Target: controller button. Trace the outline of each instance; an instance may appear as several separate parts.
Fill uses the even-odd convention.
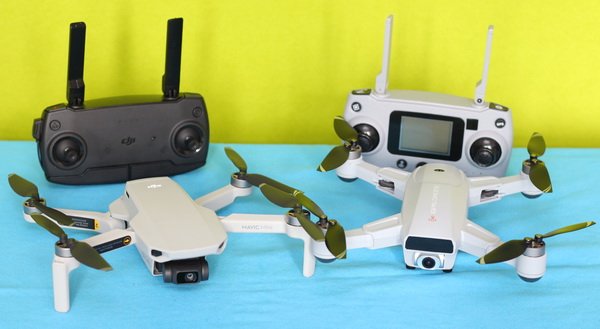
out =
[[[500,118],[496,120],[495,123],[496,128],[504,128],[506,125],[506,123],[504,119]]]
[[[50,130],[56,131],[60,129],[61,128],[61,124],[60,121],[54,120],[49,123]]]
[[[402,159],[401,159],[396,162],[396,166],[400,169],[404,169],[406,168],[408,164],[406,160]]]

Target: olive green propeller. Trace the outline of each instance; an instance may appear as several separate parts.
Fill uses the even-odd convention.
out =
[[[336,116],[334,119],[334,129],[338,137],[343,140],[343,144],[335,147],[331,150],[323,160],[317,170],[323,172],[332,170],[337,168],[344,164],[348,160],[350,152],[356,150],[360,150],[360,146],[358,144],[358,132],[340,116]]]
[[[552,186],[548,171],[543,161],[537,158],[541,156],[545,153],[546,146],[545,141],[542,135],[536,132],[532,134],[527,146],[527,150],[530,156],[530,159],[525,161],[525,164],[530,167],[529,174],[530,179],[534,186],[544,193],[548,193],[552,192]]]
[[[593,221],[589,221],[571,225],[543,234],[537,234],[533,237],[535,238],[527,237],[521,240],[511,240],[504,243],[477,260],[478,263],[483,264],[490,264],[508,261],[518,257],[524,253],[528,247],[540,247],[544,245],[543,239],[557,235],[567,233],[586,228],[595,224],[597,224]]]
[[[35,214],[31,214],[32,219],[39,225],[60,239],[58,243],[59,246],[69,248],[72,256],[81,263],[92,268],[105,271],[113,270],[109,264],[100,254],[97,250],[85,242],[81,242],[71,238],[68,238],[67,234],[54,222],[43,215],[33,213]]]
[[[276,187],[279,189],[290,193],[294,191],[295,189],[268,177],[260,174],[248,173],[248,167],[245,160],[233,149],[229,147],[225,147],[225,152],[227,156],[234,165],[239,171],[233,175],[238,179],[245,180],[254,186],[259,187],[263,184],[268,184]]]
[[[27,201],[28,204],[36,208],[43,213],[63,226],[70,226],[74,224],[73,220],[68,216],[61,212],[45,205],[44,201],[40,198],[37,186],[16,174],[9,174],[8,178],[9,184],[15,193],[21,196],[29,198]]]
[[[318,205],[304,194],[302,191],[296,190],[290,193],[267,184],[261,184],[260,189],[265,197],[273,203],[279,206],[292,209],[292,215],[297,218],[301,225],[311,238],[317,241],[324,241],[328,249],[336,258],[341,259],[346,258],[346,238],[344,230],[341,224],[337,221],[333,219],[329,219]],[[310,214],[304,211],[303,207],[310,212],[319,218],[317,223],[311,221],[308,217]]]

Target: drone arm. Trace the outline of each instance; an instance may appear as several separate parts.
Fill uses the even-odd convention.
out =
[[[336,170],[336,174],[343,179],[354,179],[358,178],[371,184],[378,188],[380,190],[393,196],[398,199],[402,200],[404,193],[404,189],[407,181],[410,176],[410,173],[397,169],[386,167],[381,168],[366,162],[360,156],[359,158],[346,161],[347,162]]]
[[[495,235],[467,219],[467,223],[461,232],[461,241],[460,250],[480,258],[504,243]],[[539,279],[545,274],[546,268],[546,256],[545,249],[528,248],[527,250],[532,249],[532,252],[526,251],[518,257],[504,262],[506,264],[514,267],[518,275],[524,280],[529,282],[533,282]]]
[[[292,238],[303,240],[304,243],[303,272],[304,277],[311,277],[314,273],[316,264],[316,260],[313,249],[315,245],[324,245],[323,241],[318,243],[311,239],[301,226],[290,225],[287,221],[287,216],[283,215],[270,215],[248,214],[232,214],[225,217],[221,217],[221,221],[227,232],[244,233],[262,233],[285,234]]]
[[[57,209],[73,219],[75,225],[69,226],[62,226],[63,228],[94,231],[105,232],[119,228],[124,228],[125,225],[123,221],[112,218],[109,213],[105,213],[67,209]],[[33,219],[31,218],[31,214],[40,212],[35,208],[24,205],[24,219],[29,222],[34,223]]]
[[[469,206],[473,206],[499,200],[505,196],[517,193],[522,193],[531,196],[536,196],[543,193],[533,185],[528,175],[522,172],[518,175],[510,176],[500,178],[492,177],[477,177],[469,178],[470,187],[469,200]]]
[[[99,253],[103,253],[131,245],[136,244],[136,237],[135,232],[130,230],[120,229],[116,229],[97,235],[96,235],[81,241],[89,244],[96,249]]]
[[[465,225],[461,231],[461,237],[459,250],[479,258],[492,250],[501,244],[499,237],[482,227],[467,219]]]
[[[403,244],[401,233],[402,226],[400,213],[391,216],[365,224],[361,228],[351,230],[346,233],[346,237],[347,249],[356,249],[360,248],[377,249],[401,245]]]
[[[195,202],[202,206],[210,209],[216,211],[225,207],[229,205],[234,202],[236,198],[250,195],[252,192],[252,187],[236,187],[230,184],[201,197],[197,198]]]
[[[246,214],[232,214],[221,218],[221,222],[227,232],[242,233],[266,233],[285,234],[287,225],[284,215],[268,215]]]

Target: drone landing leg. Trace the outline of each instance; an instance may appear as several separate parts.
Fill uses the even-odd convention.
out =
[[[72,257],[61,257],[55,255],[52,266],[53,279],[54,299],[55,310],[58,312],[68,312],[70,308],[70,295],[69,280],[70,272],[79,267],[80,263]]]

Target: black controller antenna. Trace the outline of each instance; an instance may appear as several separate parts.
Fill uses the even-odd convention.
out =
[[[165,100],[172,100],[178,98],[179,94],[181,61],[182,41],[183,18],[175,18],[168,20],[168,23],[166,45],[165,70],[162,80],[162,89]]]
[[[86,26],[84,22],[79,22],[70,24],[69,50],[68,59],[67,88],[67,98],[69,107],[78,108],[83,107],[85,90],[85,86],[83,78]]]

